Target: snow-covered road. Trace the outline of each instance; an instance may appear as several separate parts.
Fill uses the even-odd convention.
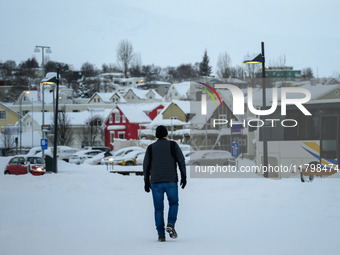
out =
[[[49,174],[39,177],[30,175],[16,176],[0,175],[0,254],[6,255],[21,254],[67,255],[108,254],[259,254],[336,254],[339,248],[338,237],[340,226],[340,179],[334,178],[317,179],[311,183],[301,183],[297,178],[277,180],[259,178],[229,179],[189,179],[187,187],[180,191],[180,208],[176,227],[179,235],[177,240],[169,240],[165,243],[158,243],[153,218],[153,208],[151,194],[144,193],[142,176],[124,176],[108,173],[105,166],[73,165],[60,161],[58,174]],[[0,157],[0,168],[2,172],[8,159]]]

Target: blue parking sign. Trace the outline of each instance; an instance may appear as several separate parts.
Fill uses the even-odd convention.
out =
[[[238,157],[239,155],[239,144],[235,142],[233,142],[231,148],[231,153],[233,157]]]
[[[48,146],[48,140],[46,139],[41,139],[41,146],[42,150],[47,150]]]

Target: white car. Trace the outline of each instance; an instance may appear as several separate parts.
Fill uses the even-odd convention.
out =
[[[145,153],[145,149],[140,147],[125,147],[127,148],[123,148],[117,151],[114,156],[114,164],[123,165],[123,166],[128,165],[135,165],[136,163],[135,159],[137,155],[141,153]]]
[[[105,160],[110,158],[112,157],[113,159],[113,152],[109,151],[105,152],[102,152],[89,159],[86,159],[84,163],[90,164],[92,165],[105,164]]]
[[[136,165],[143,165],[144,158],[145,156],[145,152],[140,152],[142,153],[138,154],[135,160],[136,160]]]
[[[81,150],[83,151],[78,151],[78,152],[74,154],[69,156],[69,163],[78,164],[78,165],[84,163],[85,160],[88,159],[92,158],[102,152],[101,150]]]
[[[69,162],[69,157],[74,154],[78,152],[79,150],[80,149],[73,148],[66,146],[59,146],[58,145],[57,150],[58,159],[61,159],[67,162]],[[53,149],[52,147],[52,151],[53,153]]]
[[[73,148],[66,146],[58,146],[57,149],[57,155],[58,159],[61,159],[67,162],[69,161],[69,156],[74,154],[78,152],[79,150],[80,149]],[[40,156],[41,158],[42,154],[41,147],[32,147],[28,153],[27,155],[32,155]],[[53,156],[53,147],[48,147],[48,149],[44,151],[45,155]]]
[[[190,155],[190,165],[198,165],[198,166],[202,165],[206,166],[219,164],[220,165],[235,165],[235,158],[232,157],[230,152],[221,150],[204,150],[200,151],[196,151],[191,154]]]

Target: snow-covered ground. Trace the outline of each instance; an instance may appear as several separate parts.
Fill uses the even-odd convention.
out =
[[[258,178],[245,178],[241,179],[231,178],[189,179],[187,187],[180,191],[180,206],[177,225],[178,239],[172,240],[168,238],[166,243],[159,243],[154,225],[151,193],[144,193],[143,178],[139,176],[123,176],[106,172],[106,166],[74,165],[59,161],[59,173],[38,177],[30,175],[16,176],[0,175],[0,253],[5,255],[22,254],[90,255],[123,254],[269,254],[337,254],[339,249],[338,238],[340,226],[340,178],[318,178],[310,183],[301,183],[297,178],[277,180]],[[0,158],[0,168],[2,172],[9,158]],[[135,169],[142,169],[138,165]]]

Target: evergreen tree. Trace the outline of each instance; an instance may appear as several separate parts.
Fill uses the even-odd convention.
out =
[[[207,54],[207,50],[205,50],[203,57],[202,62],[200,62],[199,67],[199,74],[202,76],[209,76],[211,73],[212,68],[213,67],[209,66],[209,58]]]

